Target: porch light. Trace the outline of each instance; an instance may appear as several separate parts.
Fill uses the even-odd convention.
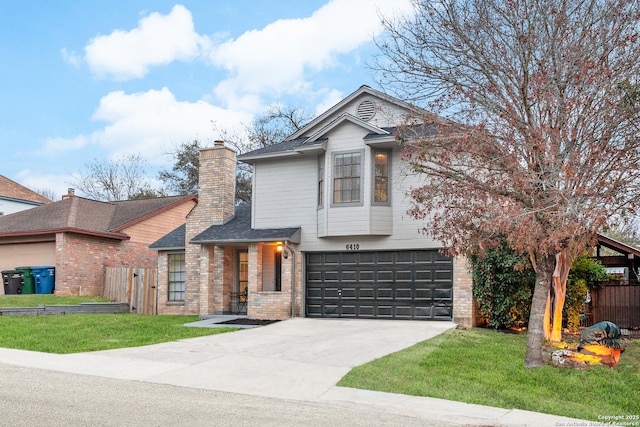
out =
[[[283,246],[281,242],[278,242],[276,247],[276,251],[280,253],[283,251]]]

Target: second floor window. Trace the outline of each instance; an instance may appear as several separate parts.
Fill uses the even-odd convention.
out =
[[[318,206],[321,207],[324,205],[324,172],[325,156],[323,155],[318,158]]]
[[[376,151],[374,154],[374,190],[373,203],[388,204],[389,202],[389,156],[388,152],[382,151]]]
[[[362,152],[352,152],[350,153],[342,153],[334,155],[333,170],[333,204],[350,203],[359,203],[361,195]]]

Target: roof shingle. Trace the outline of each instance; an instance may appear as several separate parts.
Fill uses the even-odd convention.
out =
[[[44,204],[51,203],[51,200],[9,179],[1,175],[0,176],[0,197],[4,197],[19,200]]]
[[[116,202],[102,202],[75,196],[23,211],[0,217],[0,238],[4,235],[41,234],[64,231],[72,231],[82,233],[103,235],[115,238],[129,238],[121,231],[123,227],[141,220],[145,217],[159,212],[183,201],[194,198],[196,196],[177,196]]]

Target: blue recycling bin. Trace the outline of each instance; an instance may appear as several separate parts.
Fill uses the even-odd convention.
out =
[[[55,266],[34,266],[31,267],[35,282],[35,288],[36,294],[51,294],[54,292],[55,282]]]

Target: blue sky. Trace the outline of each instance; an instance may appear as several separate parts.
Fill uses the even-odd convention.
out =
[[[221,136],[216,128],[236,133],[273,103],[304,107],[308,113],[321,112],[364,84],[377,87],[371,70],[366,66],[375,52],[371,37],[381,32],[379,16],[409,12],[410,0],[200,0],[176,2],[160,0],[116,0],[110,1],[45,0],[0,3],[0,139],[4,152],[0,174],[33,189],[50,190],[61,196],[89,161],[121,158],[130,154],[140,154],[149,164],[149,172],[173,165],[169,152],[179,144],[197,138],[206,145]]]

